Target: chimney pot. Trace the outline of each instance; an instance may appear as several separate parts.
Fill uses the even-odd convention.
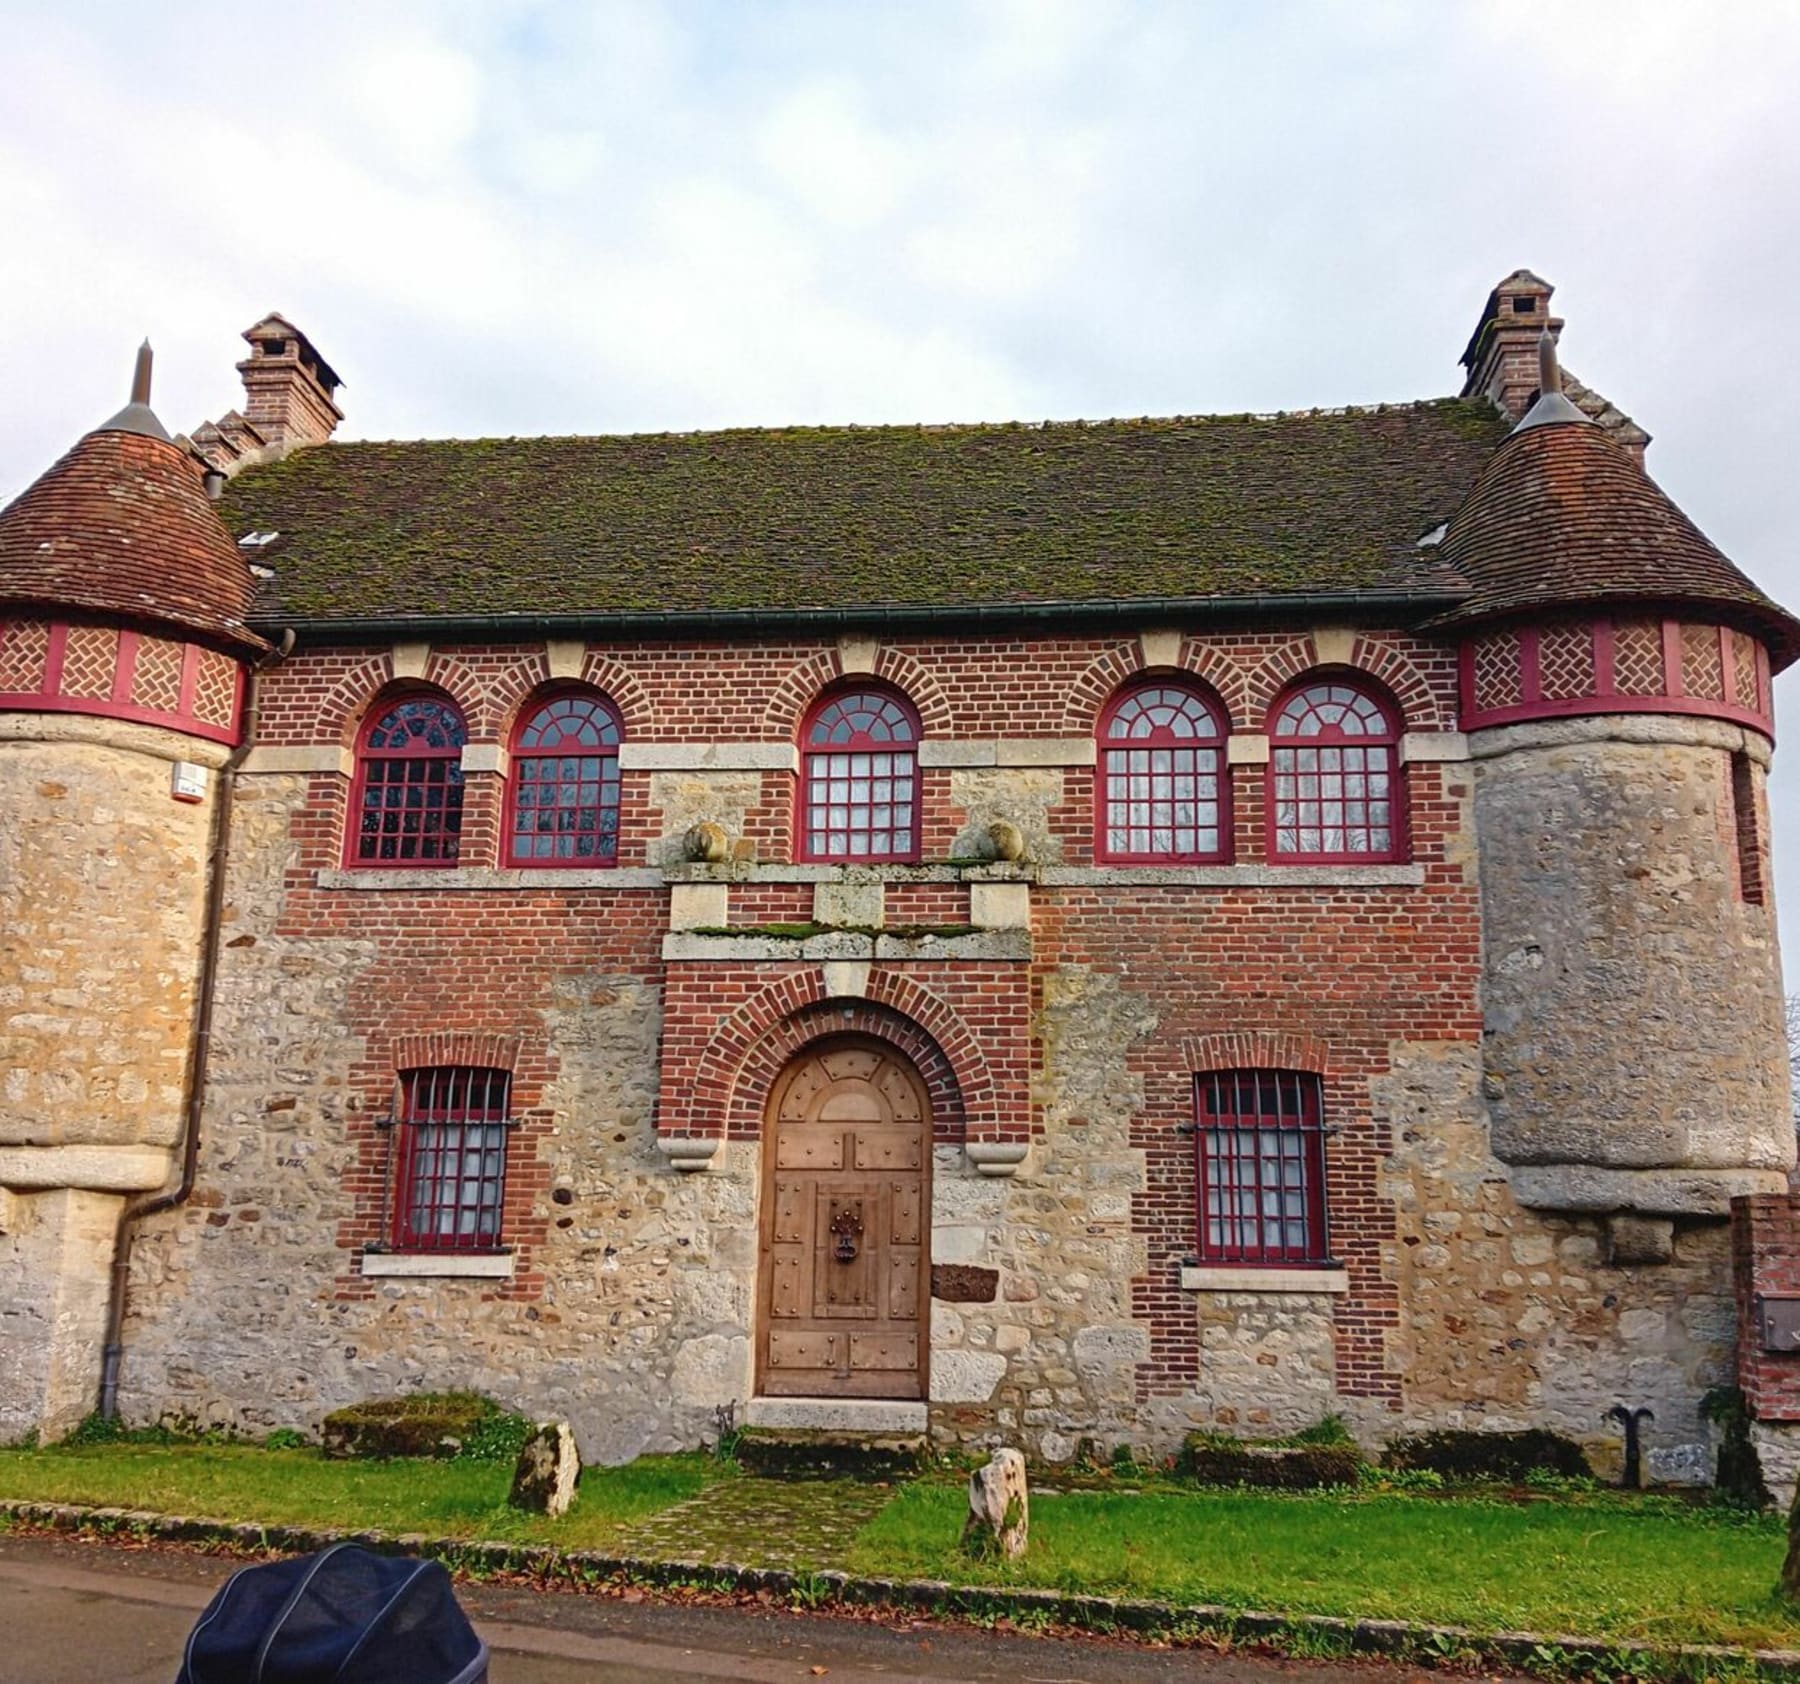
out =
[[[1486,397],[1515,421],[1522,419],[1539,393],[1539,339],[1547,333],[1553,337],[1561,331],[1563,321],[1548,314],[1553,285],[1523,268],[1504,278],[1491,292],[1475,331],[1461,359],[1467,375],[1460,395],[1467,397]]]
[[[250,356],[237,365],[245,387],[244,421],[267,443],[263,460],[279,459],[293,449],[327,442],[343,416],[334,395],[341,382],[301,331],[278,314],[270,314],[243,333],[251,348]]]

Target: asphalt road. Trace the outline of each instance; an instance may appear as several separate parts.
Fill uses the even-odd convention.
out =
[[[774,1684],[825,1677],[832,1684],[988,1684],[1144,1684],[1189,1678],[1215,1684],[1411,1684],[1402,1670],[1371,1665],[1330,1665],[1138,1649],[1121,1643],[1036,1638],[906,1622],[884,1625],[766,1610],[695,1607],[474,1585],[459,1587],[458,1596],[493,1651],[490,1684],[664,1684],[698,1680]],[[0,1539],[0,1680],[7,1684],[172,1684],[194,1618],[235,1563],[177,1550],[124,1549],[66,1539]]]

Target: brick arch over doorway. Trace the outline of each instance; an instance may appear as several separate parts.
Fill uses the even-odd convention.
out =
[[[870,978],[868,996],[827,997],[817,970],[791,974],[763,988],[720,1022],[695,1062],[682,1071],[665,1062],[659,1111],[663,1134],[754,1139],[761,1133],[763,1104],[774,1081],[797,1050],[826,1035],[850,1033],[870,1036],[903,1051],[920,1073],[932,1105],[935,1142],[947,1145],[1000,1136],[995,1086],[978,1043],[957,1014],[935,995],[900,976],[878,972]]]

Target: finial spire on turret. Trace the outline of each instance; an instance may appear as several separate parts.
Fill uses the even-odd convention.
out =
[[[1547,329],[1539,336],[1538,351],[1540,378],[1540,393],[1562,393],[1561,375],[1557,357],[1556,339]]]
[[[153,352],[147,337],[137,350],[129,403],[125,407],[95,430],[99,432],[120,432],[135,433],[170,442],[170,436],[150,407]]]
[[[1595,424],[1563,394],[1556,337],[1548,327],[1538,337],[1539,393],[1537,399],[1514,429],[1514,433],[1545,425],[1573,423],[1588,425]]]

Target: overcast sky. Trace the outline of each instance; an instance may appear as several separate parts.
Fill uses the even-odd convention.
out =
[[[1205,0],[685,0],[657,5],[574,0],[314,0],[285,8],[0,0],[0,499],[8,498],[124,398],[137,339],[157,344],[157,409],[182,429],[237,403],[238,332],[272,308],[300,323],[346,380],[344,437],[548,433],[806,421],[961,420],[1278,409],[1444,395],[1491,284],[1520,265],[1556,282],[1566,363],[1654,433],[1650,470],[1724,550],[1774,593],[1800,605],[1800,6],[1769,0],[1742,5],[1622,3],[1205,4]],[[1778,866],[1791,954],[1800,954],[1800,749],[1776,773]],[[1800,678],[1783,684],[1783,724],[1800,733]]]

